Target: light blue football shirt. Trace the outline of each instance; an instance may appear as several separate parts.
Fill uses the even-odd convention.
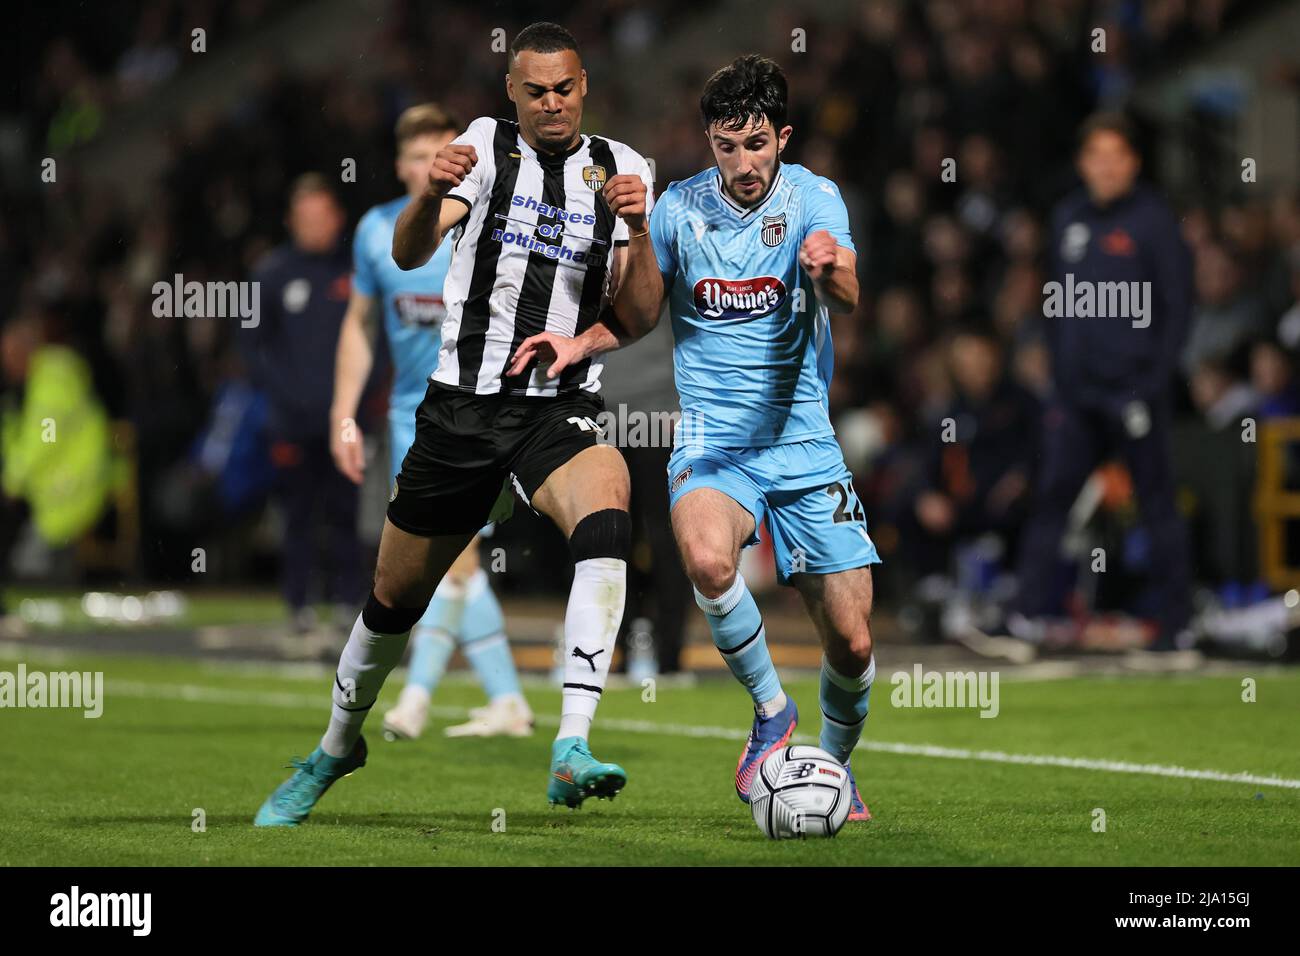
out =
[[[425,394],[429,377],[437,366],[441,335],[440,330],[445,314],[443,287],[452,257],[453,243],[445,240],[425,265],[410,271],[402,271],[392,259],[391,250],[396,219],[409,200],[406,195],[370,209],[359,221],[353,243],[354,272],[353,284],[356,291],[382,300],[383,326],[394,368],[390,415],[413,415]]]
[[[721,448],[766,447],[834,435],[828,411],[828,391],[834,364],[828,310],[817,300],[812,281],[799,264],[798,251],[808,234],[827,229],[839,244],[854,250],[846,208],[835,184],[801,166],[782,164],[765,200],[746,210],[724,193],[716,166],[668,187],[653,208],[650,227],[655,253],[664,278],[675,341],[674,368],[683,418],[677,441]]]

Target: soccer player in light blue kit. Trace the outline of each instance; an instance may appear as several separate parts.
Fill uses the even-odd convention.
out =
[[[436,104],[423,104],[406,109],[396,124],[397,172],[409,194],[370,209],[358,224],[353,244],[354,266],[351,297],[338,342],[331,434],[332,455],[341,471],[359,485],[365,461],[355,413],[374,358],[366,326],[376,299],[382,300],[383,327],[395,371],[389,405],[390,475],[396,476],[415,435],[416,409],[425,395],[428,377],[437,364],[443,308],[442,290],[454,246],[447,242],[426,265],[411,271],[401,271],[391,257],[394,222],[411,197],[426,188],[434,155],[458,134],[458,125]],[[446,728],[449,736],[531,735],[533,716],[523,696],[504,630],[504,618],[478,559],[479,538],[475,538],[447,573],[413,631],[413,648],[408,679],[396,706],[385,714],[382,728],[389,739],[416,738],[423,732],[432,695],[457,644],[473,667],[488,696],[488,704],[471,712],[470,722]]]
[[[653,209],[648,236],[632,236],[623,290],[612,304],[617,322],[602,321],[572,340],[546,333],[522,342],[517,354],[521,365],[535,355],[551,365],[551,376],[588,356],[627,344],[653,328],[666,294],[675,338],[675,375],[683,412],[667,474],[674,531],[685,567],[720,653],[754,700],[754,723],[734,776],[737,795],[748,803],[750,785],[763,759],[790,739],[799,718],[795,703],[783,690],[767,649],[761,615],[738,570],[740,549],[755,543],[764,520],[772,537],[779,581],[798,589],[823,643],[820,746],[843,763],[852,787],[851,821],[871,819],[848,764],[865,722],[875,669],[869,623],[873,592],[870,565],[880,562],[827,412],[833,356],[828,313],[853,311],[857,304],[856,256],[844,204],[834,183],[798,165],[781,164],[780,155],[793,131],[786,123],[787,80],[774,61],[748,54],[715,74],[707,83],[700,103],[706,134],[717,165],[668,188]]]

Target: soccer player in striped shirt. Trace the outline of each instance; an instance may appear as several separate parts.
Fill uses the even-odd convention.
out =
[[[390,475],[395,477],[414,438],[416,411],[426,391],[428,371],[436,364],[445,312],[443,287],[452,256],[449,244],[418,269],[403,272],[390,257],[396,217],[426,186],[434,156],[459,133],[458,125],[438,104],[426,103],[405,110],[396,124],[397,175],[407,188],[407,194],[371,209],[361,218],[354,238],[352,292],[338,342],[331,428],[331,451],[341,473],[360,485],[365,465],[361,434],[354,417],[374,356],[366,326],[377,303],[382,313],[382,333],[394,368],[389,404]],[[449,569],[412,632],[413,644],[408,680],[396,706],[384,714],[383,729],[389,739],[414,739],[423,732],[432,695],[457,644],[488,694],[488,705],[475,709],[468,722],[446,728],[447,736],[529,736],[532,732],[532,713],[522,694],[504,628],[503,614],[479,561],[477,537]]]
[[[423,266],[445,240],[454,246],[443,294],[447,309],[438,361],[416,415],[415,438],[398,473],[381,541],[375,584],[338,663],[330,723],[318,747],[264,803],[254,822],[265,827],[298,825],[332,783],[365,764],[367,751],[360,729],[439,581],[485,522],[499,513],[506,479],[534,510],[549,517],[566,537],[575,567],[564,624],[566,653],[560,726],[552,751],[547,797],[551,803],[578,807],[587,797],[612,798],[627,782],[623,767],[594,758],[587,739],[605,682],[624,607],[630,529],[628,472],[619,451],[598,441],[600,359],[596,355],[549,377],[544,362],[511,363],[519,343],[543,330],[570,337],[591,328],[619,296],[650,297],[660,279],[643,255],[631,266],[628,243],[646,244],[652,200],[650,167],[638,153],[619,142],[580,132],[587,78],[573,37],[559,25],[539,22],[520,32],[511,45],[506,91],[516,108],[516,120],[481,118],[435,156],[426,187],[399,215],[393,236],[392,259],[405,271]]]

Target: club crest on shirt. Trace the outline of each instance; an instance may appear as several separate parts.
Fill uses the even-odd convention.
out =
[[[594,192],[599,192],[605,184],[606,180],[606,171],[605,167],[598,165],[589,165],[582,168],[582,178],[585,185]]]
[[[675,492],[693,475],[693,465],[688,465],[686,469],[681,472],[672,480],[670,494]]]
[[[761,235],[762,242],[767,246],[772,247],[779,246],[784,240],[786,233],[786,214],[783,212],[776,216],[763,216]]]
[[[1086,252],[1090,236],[1090,230],[1086,223],[1073,222],[1063,231],[1060,247],[1060,256],[1063,261],[1071,263],[1080,261]]]

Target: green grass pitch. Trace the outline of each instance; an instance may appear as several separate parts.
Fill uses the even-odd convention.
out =
[[[629,787],[613,802],[590,801],[580,812],[548,808],[544,797],[549,749],[559,705],[558,691],[537,686],[527,692],[543,723],[533,739],[447,740],[440,728],[482,698],[477,687],[450,680],[437,694],[438,718],[419,742],[387,743],[379,735],[377,715],[395,700],[400,681],[391,679],[369,728],[369,766],[335,785],[306,824],[294,830],[256,830],[250,821],[262,799],[287,775],[288,757],[312,750],[327,714],[329,675],[188,661],[82,656],[26,661],[30,670],[103,670],[106,684],[104,716],[91,720],[69,710],[0,709],[0,865],[672,865],[1300,865],[1300,673],[1262,666],[1220,676],[1076,679],[1044,682],[1002,681],[1000,715],[982,720],[974,710],[906,710],[890,706],[889,666],[881,666],[865,737],[874,742],[1160,765],[1277,778],[1273,783],[1242,782],[860,749],[853,762],[874,821],[848,824],[835,841],[779,842],[765,840],[732,790],[732,775],[750,711],[743,691],[726,678],[657,689],[654,702],[643,701],[640,687],[608,690],[591,739],[596,756],[624,764]],[[801,707],[800,735],[814,741],[819,725],[815,679],[795,677],[785,685]],[[1257,679],[1257,702],[1241,701],[1241,680]],[[202,809],[207,829],[196,833],[194,811]],[[11,652],[0,667],[13,673],[18,662]]]

